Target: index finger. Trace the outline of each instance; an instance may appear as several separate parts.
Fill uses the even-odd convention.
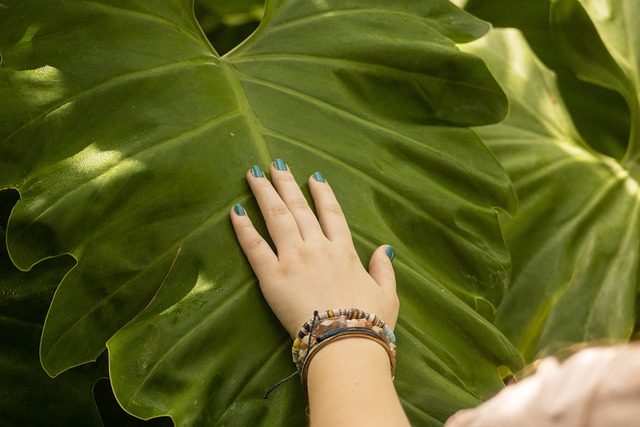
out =
[[[258,232],[254,227],[245,210],[240,204],[236,204],[231,210],[230,214],[233,227],[239,243],[248,260],[259,280],[261,279],[261,275],[272,266],[277,263],[277,257],[267,242]]]

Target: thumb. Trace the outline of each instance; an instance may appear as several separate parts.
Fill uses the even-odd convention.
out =
[[[395,249],[391,246],[387,245],[383,245],[378,247],[371,257],[369,265],[369,275],[387,292],[393,292],[395,295],[396,285],[395,275],[392,262],[395,256]]]

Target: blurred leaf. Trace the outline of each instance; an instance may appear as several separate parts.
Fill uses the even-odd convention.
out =
[[[263,15],[265,2],[264,0],[195,0],[195,10],[200,9],[213,16],[218,17],[219,21],[225,25],[229,26],[240,25],[252,21],[260,21]]]
[[[623,96],[608,84],[603,85],[599,82],[592,79],[581,80],[586,76],[574,67],[573,61],[582,56],[585,70],[607,61],[608,52],[604,48],[596,29],[586,13],[574,0],[551,1],[547,0],[469,0],[465,6],[466,10],[498,27],[515,27],[522,31],[527,41],[537,56],[556,73],[559,90],[578,130],[584,140],[597,150],[614,158],[622,159],[627,148],[630,131],[629,109]]]
[[[579,0],[581,4],[595,27],[601,40],[602,48],[596,52],[589,48],[589,41],[574,36],[575,29],[568,28],[563,19],[567,9],[577,8],[577,0],[559,2],[555,18],[557,28],[567,39],[571,40],[571,47],[582,54],[573,63],[576,74],[589,81],[593,81],[605,87],[615,89],[624,97],[629,107],[631,127],[628,146],[623,163],[627,168],[633,170],[637,179],[640,175],[638,168],[640,160],[640,38],[638,28],[637,11],[640,11],[640,0],[620,0],[616,3],[588,0]],[[594,65],[596,59],[599,66]],[[602,52],[607,51],[608,57]]]
[[[12,0],[0,12],[0,53],[0,185],[20,189],[21,197],[10,218],[7,242],[13,262],[23,270],[43,259],[68,252],[78,263],[59,285],[47,318],[41,345],[43,366],[53,375],[98,357],[108,340],[111,381],[121,405],[142,419],[168,414],[180,425],[287,425],[306,423],[304,396],[297,384],[286,385],[265,403],[262,392],[291,371],[289,339],[265,303],[250,268],[236,242],[228,220],[229,208],[238,201],[257,213],[243,176],[255,162],[265,166],[275,157],[285,158],[300,180],[321,169],[333,185],[353,231],[355,243],[364,260],[379,243],[392,243],[398,250],[396,267],[403,310],[397,329],[400,348],[396,383],[411,419],[418,425],[438,425],[456,410],[490,397],[503,385],[496,371],[502,365],[518,370],[521,356],[488,320],[501,300],[509,277],[509,258],[499,231],[496,209],[513,210],[515,201],[511,184],[491,153],[466,126],[499,121],[506,112],[505,97],[479,58],[457,51],[454,45],[482,35],[488,27],[446,2],[369,1],[365,7],[358,0],[270,1],[258,32],[227,56],[221,57],[210,47],[192,15],[190,1],[70,1]]]
[[[627,340],[632,332],[635,317],[634,308],[638,284],[638,242],[640,238],[640,194],[636,178],[619,162],[592,150],[577,133],[565,108],[553,75],[533,54],[519,32],[512,30],[494,30],[486,37],[464,48],[483,58],[509,97],[511,108],[507,119],[499,125],[477,128],[478,132],[496,154],[513,180],[520,202],[519,214],[503,227],[513,263],[511,288],[496,315],[495,324],[512,340],[527,359],[531,360],[541,351],[569,343],[597,340]]]
[[[264,0],[195,0],[194,10],[200,26],[219,54],[223,55],[246,39],[257,27],[264,12]]]

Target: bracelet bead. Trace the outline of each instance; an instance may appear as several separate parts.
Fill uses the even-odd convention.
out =
[[[292,359],[301,375],[302,382],[306,387],[306,376],[308,365],[316,351],[333,341],[353,336],[367,338],[377,342],[384,347],[389,356],[392,377],[395,371],[395,347],[396,338],[392,330],[377,315],[354,308],[346,309],[339,309],[335,308],[321,312],[315,312],[313,317],[303,325],[293,342],[292,349]]]

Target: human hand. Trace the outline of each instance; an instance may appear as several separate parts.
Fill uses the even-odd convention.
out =
[[[393,247],[385,245],[378,247],[371,257],[368,273],[358,258],[344,214],[331,188],[320,173],[316,173],[307,181],[319,216],[316,217],[285,163],[279,159],[270,165],[273,186],[257,165],[247,172],[248,182],[257,201],[276,249],[275,252],[257,231],[242,206],[236,205],[231,211],[231,220],[239,242],[259,281],[263,295],[276,316],[293,338],[303,324],[313,316],[314,310],[322,311],[335,308],[356,308],[378,315],[392,330],[396,323],[399,309],[394,272],[391,261],[394,255]]]

